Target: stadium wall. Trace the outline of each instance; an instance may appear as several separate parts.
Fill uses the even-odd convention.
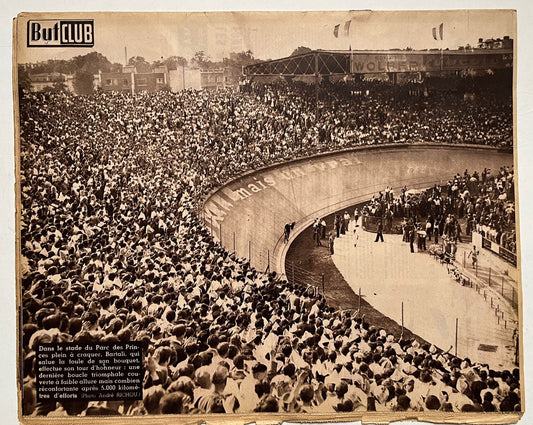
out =
[[[291,241],[315,219],[369,199],[387,186],[392,186],[396,195],[405,184],[409,188],[424,188],[439,184],[444,184],[456,173],[463,173],[465,169],[481,171],[486,167],[496,171],[502,166],[513,165],[513,156],[510,151],[487,146],[469,145],[404,144],[368,146],[318,155],[291,161],[249,172],[231,181],[210,193],[204,204],[203,217],[205,224],[228,251],[235,251],[237,256],[250,258],[252,266],[264,271],[270,265],[270,271],[284,274],[284,258]],[[288,244],[283,243],[284,224],[295,221],[295,226]]]

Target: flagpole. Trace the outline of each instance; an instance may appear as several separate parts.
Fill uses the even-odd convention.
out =
[[[352,70],[353,56],[353,51],[351,47],[351,43],[350,45],[350,74],[352,74]]]
[[[439,37],[441,44],[441,58],[440,62],[441,66],[441,73],[443,70],[443,43],[442,45],[443,37],[443,24],[442,22],[439,26]]]
[[[318,88],[319,80],[319,76],[318,57],[318,53],[315,53],[314,57],[315,63],[315,87],[316,105],[315,122],[318,122],[319,108],[319,86]]]
[[[350,35],[349,37],[351,24],[351,19],[348,21],[346,21],[345,26],[345,35],[348,39],[349,43],[350,59],[349,66],[350,70],[349,72],[351,75],[352,71],[353,53],[353,52],[350,40]]]

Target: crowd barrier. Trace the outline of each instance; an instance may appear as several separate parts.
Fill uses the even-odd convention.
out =
[[[506,274],[497,272],[493,268],[480,265],[478,260],[475,265],[471,266],[467,265],[468,259],[465,251],[460,259],[448,252],[441,243],[441,250],[436,250],[431,247],[429,251],[435,259],[446,265],[448,273],[460,284],[471,288],[477,292],[490,306],[494,310],[498,325],[506,329],[514,330],[518,324],[517,320],[518,302],[517,283]]]
[[[226,247],[230,253],[234,253],[238,257],[245,257],[252,265],[252,260],[255,267],[258,271],[266,273],[271,271],[271,253],[269,249],[265,250],[260,246],[255,245],[251,240],[248,240],[246,252],[237,251],[236,242],[237,237],[236,232],[232,232],[232,241],[228,244],[218,235],[222,235],[222,230],[220,229],[215,233],[211,228],[211,235],[218,240],[221,245]]]
[[[305,269],[294,264],[294,262],[289,262],[291,263],[286,264],[286,278],[289,283],[300,286],[311,288],[316,296],[321,292],[325,297],[325,278],[324,274],[318,275],[312,273]]]
[[[481,234],[477,232],[473,232],[472,237],[473,244],[479,247],[489,250],[507,262],[515,267],[517,266],[517,254],[505,248],[496,242],[487,238]]]

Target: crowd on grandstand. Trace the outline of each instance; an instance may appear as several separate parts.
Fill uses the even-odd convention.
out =
[[[499,372],[411,340],[399,339],[366,322],[358,314],[334,311],[316,292],[286,283],[274,274],[258,273],[246,260],[227,253],[211,236],[197,215],[198,203],[210,189],[249,169],[321,151],[363,143],[403,140],[410,131],[415,139],[445,140],[460,127],[467,142],[472,134],[492,144],[505,144],[510,131],[503,116],[501,128],[492,123],[470,124],[467,113],[433,101],[421,108],[391,101],[383,103],[383,95],[361,99],[367,107],[342,109],[342,90],[335,94],[318,121],[304,90],[296,87],[291,92],[268,87],[251,93],[182,91],[132,95],[115,93],[81,97],[64,94],[29,94],[20,101],[21,230],[23,413],[27,415],[83,415],[221,412],[300,412],[372,410],[514,411],[520,408],[519,369]],[[55,342],[113,342],[141,341],[145,368],[143,400],[118,402],[36,401],[35,351],[39,344]],[[478,223],[493,222],[492,203],[486,204]],[[494,116],[490,103],[480,102],[476,115]],[[434,127],[423,129],[428,120],[437,120]],[[476,194],[481,203],[493,196]]]
[[[278,123],[289,137],[289,143],[301,143],[306,149],[321,150],[339,149],[361,144],[431,142],[482,144],[497,146],[512,146],[512,97],[488,92],[476,98],[475,102],[464,101],[458,94],[435,90],[427,97],[410,95],[409,92],[387,82],[368,82],[362,81],[357,84],[358,90],[353,90],[351,83],[324,84],[320,90],[317,103],[315,86],[302,83],[288,86],[282,83],[270,85],[258,85],[253,87],[257,99],[271,106],[283,119]]]

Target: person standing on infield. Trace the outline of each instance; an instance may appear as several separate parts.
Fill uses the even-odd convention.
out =
[[[376,238],[374,242],[378,242],[380,239],[382,243],[383,241],[384,243],[383,232],[383,226],[381,218],[379,221],[378,219],[377,231]]]
[[[475,269],[478,261],[479,249],[478,251],[475,245],[473,245],[473,247],[471,251],[470,251],[468,255],[469,259],[471,256],[472,260],[472,268]]]
[[[331,255],[335,254],[334,253],[334,240],[335,236],[334,236],[333,232],[330,232],[329,238],[328,241],[328,245],[330,252]]]

